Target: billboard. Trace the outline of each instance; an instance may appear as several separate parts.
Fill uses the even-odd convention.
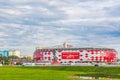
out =
[[[79,59],[79,52],[62,52],[62,59]]]

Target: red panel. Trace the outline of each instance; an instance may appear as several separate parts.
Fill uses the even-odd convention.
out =
[[[61,56],[60,54],[59,57]]]
[[[115,61],[116,55],[117,54],[113,51],[107,51],[106,54],[107,60],[106,58],[107,62],[110,62]]]
[[[88,55],[84,56],[87,58],[88,58]]]
[[[58,52],[59,52],[63,51],[59,49]]]
[[[95,59],[92,58],[91,60],[93,61]]]
[[[94,54],[94,50],[91,50],[91,54]]]
[[[81,53],[80,56],[83,56]]]
[[[92,62],[94,60],[94,56],[92,56],[91,58]]]
[[[80,60],[82,61],[84,59],[81,58]]]
[[[47,59],[47,57],[44,58]]]
[[[62,52],[62,59],[79,59],[79,52]]]
[[[50,55],[50,52],[48,52],[48,55]]]
[[[48,57],[48,61],[49,60],[52,58]]]
[[[83,50],[80,50],[80,52],[83,52]]]
[[[43,54],[41,52],[37,52],[37,51],[33,54],[35,55],[34,59],[37,60],[43,59]]]
[[[96,61],[98,61],[98,57],[96,55],[95,59],[96,57]]]
[[[61,59],[58,60],[61,61]]]

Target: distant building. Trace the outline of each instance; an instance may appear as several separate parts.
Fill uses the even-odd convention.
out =
[[[31,59],[33,59],[33,55],[28,55],[27,57]]]
[[[3,56],[7,57],[10,56],[14,56],[12,55],[20,57],[21,52],[18,50],[0,50],[0,55]]]
[[[18,50],[9,50],[9,56],[16,56],[20,57],[21,52]]]
[[[7,56],[5,57],[9,56],[9,52],[6,50],[2,51],[0,51],[0,55],[3,56]]]

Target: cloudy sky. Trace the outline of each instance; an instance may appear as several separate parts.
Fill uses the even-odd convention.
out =
[[[6,0],[0,0],[0,49],[19,49],[21,50],[23,55],[25,55],[32,54],[34,51],[36,46],[47,46],[62,45],[64,41],[68,41],[67,42],[75,47],[81,47],[87,45],[95,47],[97,46],[102,47],[115,48],[118,52],[119,55],[120,53],[120,4],[120,0]]]

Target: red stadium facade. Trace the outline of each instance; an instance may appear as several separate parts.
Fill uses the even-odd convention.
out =
[[[52,63],[56,62],[60,64],[65,63],[74,63],[93,62],[102,63],[100,62],[107,63],[111,63],[116,62],[117,58],[117,53],[114,49],[102,48],[52,48],[54,49],[50,48],[52,49],[38,49],[34,52],[34,56],[33,56],[35,61],[38,62],[43,62],[48,61]]]

